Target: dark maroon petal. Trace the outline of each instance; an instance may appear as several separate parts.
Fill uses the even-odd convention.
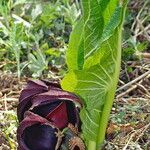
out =
[[[78,97],[71,93],[61,90],[59,90],[53,89],[49,91],[41,94],[36,95],[33,99],[32,102],[33,106],[31,107],[34,107],[40,105],[40,103],[48,103],[60,100],[71,101],[75,103],[79,103],[77,104],[81,107],[82,106],[82,102],[81,101]]]
[[[67,126],[68,123],[72,123],[74,125],[78,125],[79,123],[79,119],[78,110],[77,110],[74,102],[78,103],[79,106],[83,105],[81,103],[81,102],[78,97],[72,94],[65,91],[59,90],[53,90],[53,89],[49,91],[41,94],[36,95],[32,100],[32,106],[30,110],[42,116],[47,118],[56,126],[61,129]],[[58,105],[53,106],[58,102],[65,102],[65,106],[62,106],[62,103],[59,107]],[[66,106],[67,104],[67,108]]]
[[[17,110],[17,114],[19,122],[21,122],[22,121],[24,117],[24,113],[28,110],[30,110],[28,109],[32,106],[31,99],[32,98],[29,98],[25,99],[25,100],[20,102],[18,105]]]
[[[19,102],[20,102],[35,95],[38,94],[45,92],[49,91],[47,90],[49,89],[36,88],[38,89],[26,89],[22,90],[21,94],[19,98]]]
[[[67,103],[63,102],[59,104],[53,111],[48,114],[46,118],[51,122],[57,127],[61,129],[65,128],[66,126],[67,128],[68,122],[68,115],[70,114],[67,114],[67,109],[66,104]]]
[[[79,125],[79,112],[74,103],[67,101],[66,103],[68,118],[68,122],[74,125],[75,127],[75,125]]]
[[[17,109],[18,120],[20,121],[24,118],[23,117],[25,111],[29,110],[29,108],[30,108],[32,104],[31,101],[32,97],[36,95],[37,94],[44,93],[42,92],[47,92],[48,90],[48,86],[43,82],[39,80],[34,80],[36,81],[29,80],[27,86],[24,90],[22,90],[19,100],[20,102]]]
[[[23,100],[32,96],[36,94],[37,94],[48,91],[48,86],[43,82],[39,80],[29,80],[25,89],[24,90],[23,89],[19,98],[19,101],[23,101]]]
[[[58,106],[61,102],[60,101],[56,101],[56,102],[46,104],[42,104],[35,107],[31,110],[32,112],[39,115],[43,117],[45,117]]]
[[[43,88],[48,89],[48,87],[43,81],[39,80],[29,80],[27,84],[27,87],[25,88],[30,89],[35,89],[42,88],[45,89]]]
[[[42,103],[35,107],[31,110],[30,111],[34,112],[34,113],[46,118],[56,126],[61,129],[67,126],[69,124],[67,123],[72,123],[73,125],[77,124],[78,126],[79,121],[79,117],[78,113],[79,113],[74,103],[70,101],[60,100],[62,101],[58,100],[55,100],[56,102],[47,101],[50,102],[45,104]]]
[[[25,89],[21,92],[20,101],[20,102],[17,109],[17,113],[19,121],[21,121],[23,119],[23,115],[25,111],[29,110],[29,108],[30,108],[32,104],[31,101],[32,97],[36,95],[37,94],[42,93],[47,91],[43,89]]]
[[[56,134],[57,130],[56,129],[51,127],[47,125],[46,125],[37,124],[33,125],[29,127],[24,130],[23,136],[25,143],[30,150],[55,150],[55,147],[57,143],[57,139]]]
[[[54,147],[57,142],[57,137],[54,136],[56,135],[54,134],[58,132],[58,129],[53,126],[49,121],[29,111],[25,113],[25,118],[20,124],[17,131],[17,138],[19,146],[19,150],[30,150],[35,149],[38,150],[37,148],[38,148],[37,146],[34,148],[34,145],[39,144],[39,145],[41,144],[40,141],[42,140],[43,141],[45,141],[45,144],[43,146],[45,145],[46,146],[45,148],[49,146],[52,146],[52,148]],[[36,132],[38,128],[39,130],[35,137],[35,130]],[[40,137],[41,132],[43,132],[42,137]],[[32,134],[30,135],[32,138],[29,137],[29,134]],[[48,134],[46,134],[46,129],[47,131]],[[33,133],[30,131],[33,130]],[[40,139],[40,140],[39,142],[38,140]],[[42,150],[40,148],[39,150]],[[30,139],[25,139],[28,138]],[[41,139],[40,138],[44,138],[42,139]],[[35,140],[36,139],[37,139],[37,141]],[[51,149],[50,147],[48,148]],[[56,132],[54,133],[52,132]],[[32,139],[33,137],[34,139]],[[29,147],[30,145],[31,147]],[[32,149],[30,148],[32,147]],[[35,142],[37,143],[34,143]],[[44,147],[43,149],[44,150]]]

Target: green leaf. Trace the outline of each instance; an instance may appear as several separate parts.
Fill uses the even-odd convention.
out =
[[[116,28],[119,24],[121,20],[121,13],[122,13],[120,5],[119,7],[118,5],[112,15],[111,14],[107,14],[112,17],[108,18],[110,19],[107,23],[103,29],[103,31],[101,37],[97,39],[96,43],[93,43],[94,41],[95,40],[88,41],[90,42],[94,45],[93,46],[92,50],[91,48],[90,51],[87,51],[89,52],[85,54],[85,58],[87,58],[91,56],[92,54],[93,53],[98,50],[101,46],[101,44],[107,40],[113,33]]]
[[[83,135],[86,143],[89,150],[95,150],[95,146],[99,150],[105,136],[105,133],[114,97],[119,75],[121,58],[121,46],[122,26],[126,5],[118,2],[118,0],[82,0],[83,12],[82,20],[82,24],[79,22],[72,33],[70,40],[67,56],[69,71],[61,83],[63,89],[74,93],[78,95],[82,98],[84,103],[84,107],[81,112],[82,127]],[[80,57],[82,59],[79,61]]]
[[[98,0],[83,0],[82,2],[83,10],[84,26],[84,52],[85,56],[95,49],[95,45],[96,46],[98,42],[101,37],[103,31],[104,19],[102,15],[102,12],[100,4]]]
[[[85,110],[82,116],[86,118],[86,117],[88,113],[88,119],[83,119],[83,135],[85,136],[86,140],[92,140],[96,141],[97,137],[97,133],[99,132],[99,128],[97,126],[97,122],[99,122],[102,109],[108,96],[109,92],[114,92],[116,87],[117,81],[118,73],[120,69],[119,64],[120,66],[120,53],[122,52],[118,52],[118,48],[121,49],[118,46],[119,35],[115,34],[111,38],[104,43],[101,48],[101,53],[99,53],[100,58],[99,63],[86,69],[80,70],[75,70],[71,72],[66,75],[62,82],[62,85],[63,89],[73,92],[81,96],[83,99],[85,106]],[[91,109],[96,111],[94,112],[99,112],[99,116],[95,115],[95,119],[92,110]],[[92,130],[94,134],[91,134],[90,130]],[[113,99],[113,96],[108,98]],[[99,121],[97,121],[97,116],[99,119]]]
[[[93,53],[97,52],[100,47],[101,47],[102,43],[106,41],[113,33],[116,28],[120,23],[121,22],[122,8],[117,2],[117,0],[105,1],[100,2],[96,0],[83,0],[82,4],[83,8],[83,17],[79,20],[74,29],[70,37],[69,47],[67,53],[67,64],[69,69],[82,69],[87,59],[91,59],[92,58],[88,58],[93,55]]]
[[[33,20],[35,20],[42,12],[42,6],[39,4],[38,3],[32,11],[31,14]]]
[[[72,33],[71,34],[69,44],[68,50],[66,55],[67,59],[67,63],[68,67],[70,70],[73,69],[77,69],[79,68],[78,63],[79,65],[78,61],[82,61],[84,59],[83,57],[83,53],[81,52],[84,52],[83,45],[83,41],[82,37],[83,33],[83,19],[80,19],[77,23]]]
[[[28,57],[29,57],[30,63],[28,66],[30,70],[31,70],[33,74],[31,75],[34,77],[39,77],[41,76],[43,71],[46,69],[47,69],[48,62],[45,55],[40,51],[42,50],[38,50],[34,52],[34,56],[31,52]]]
[[[85,120],[84,121],[82,124],[82,130],[84,131],[83,135],[84,134],[85,143],[88,143],[88,140],[94,141],[92,140],[96,141],[97,136],[97,132],[99,128],[99,126],[100,114],[99,116],[100,111],[96,109],[92,109],[88,111],[87,109],[83,108],[80,113],[80,116],[81,120]]]

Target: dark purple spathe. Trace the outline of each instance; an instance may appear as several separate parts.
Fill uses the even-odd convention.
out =
[[[54,150],[58,148],[59,146],[61,142],[60,142],[62,137],[58,136],[61,131],[62,130],[67,127],[69,123],[70,123],[75,126],[79,126],[80,122],[79,117],[79,109],[82,105],[82,104],[79,98],[75,95],[71,93],[64,91],[60,88],[60,85],[56,83],[52,83],[39,80],[34,81],[30,80],[27,85],[25,89],[22,90],[19,100],[19,103],[17,111],[18,119],[20,123],[20,124],[17,131],[18,147],[19,150]],[[78,104],[79,108],[78,108],[77,109],[76,104]]]
[[[54,148],[57,144],[58,138],[60,138],[61,137],[57,137],[56,133],[59,132],[59,129],[54,127],[49,121],[31,112],[26,112],[25,115],[26,115],[25,119],[21,122],[18,128],[17,133],[18,145],[19,145],[18,149],[21,150],[44,150],[53,149],[55,150],[55,148]],[[45,148],[47,147],[48,149]]]

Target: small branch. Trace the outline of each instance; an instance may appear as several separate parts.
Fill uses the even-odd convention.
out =
[[[122,97],[132,91],[137,88],[137,85],[135,85],[133,86],[126,91],[118,95],[117,96],[116,98],[118,99]]]
[[[137,85],[139,89],[143,90],[146,94],[150,96],[150,93],[149,92],[142,84],[138,83]]]
[[[119,78],[119,82],[123,85],[125,85],[125,83],[121,80]]]
[[[116,92],[120,91],[127,88],[128,87],[140,80],[144,78],[148,75],[150,74],[150,70],[146,72],[137,78],[126,84],[116,90]]]
[[[12,98],[14,97],[10,98],[4,97],[5,98],[0,98],[0,102],[6,102],[4,101],[9,102],[18,102],[18,98]]]
[[[136,36],[136,37],[142,34],[144,32],[148,32],[146,31],[150,28],[150,24],[143,29],[145,30],[140,31]]]
[[[128,147],[132,139],[136,137],[137,136],[138,136],[137,141],[136,139],[135,144],[140,138],[141,137],[143,136],[145,131],[149,128],[150,124],[150,123],[145,126],[139,129],[134,131],[131,135],[128,141],[124,147],[123,150],[127,150]],[[141,148],[140,150],[142,150]]]
[[[6,112],[8,110],[7,106],[6,95],[4,95],[4,100],[3,98],[4,102],[4,108]]]
[[[145,4],[143,5],[138,13],[135,20],[132,25],[131,30],[133,30],[135,26],[137,20],[136,19],[140,19],[139,18],[143,10],[147,4],[149,0],[147,0],[143,3]]]
[[[144,52],[146,53],[141,53],[135,54],[138,56],[145,58],[150,59],[150,53],[148,53]]]
[[[143,25],[137,17],[137,22],[139,25],[139,26],[145,35],[145,36],[150,43],[150,37],[146,31],[145,30],[144,26]]]
[[[139,131],[138,137],[135,142],[137,142],[140,138],[141,137],[143,136],[145,131],[150,127],[150,123],[145,126],[140,130]]]

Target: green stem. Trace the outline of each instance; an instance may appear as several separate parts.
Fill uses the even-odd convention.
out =
[[[99,127],[99,131],[97,141],[97,148],[100,150],[100,148],[101,148],[105,138],[105,135],[108,122],[110,113],[112,106],[113,102],[112,98],[114,98],[114,90],[110,91],[112,92],[109,92],[107,101],[106,102],[103,109],[100,121]]]
[[[122,21],[122,24],[120,26],[120,31],[118,28],[118,56],[117,61],[118,63],[116,65],[116,71],[114,75],[114,82],[110,86],[110,90],[107,96],[105,105],[104,106],[101,116],[99,127],[99,131],[97,141],[97,146],[98,150],[100,150],[101,147],[105,138],[105,135],[108,122],[110,114],[112,107],[113,101],[115,94],[115,92],[119,76],[120,69],[119,69],[121,65],[121,51],[122,35],[122,29],[124,18],[125,18],[126,6],[124,6],[125,8],[123,12],[122,11],[123,15],[121,23]],[[128,0],[126,0],[125,5],[127,5]]]
[[[88,150],[96,150],[96,142],[94,141],[89,141],[88,146]]]
[[[122,33],[122,27],[120,31],[118,28],[118,55],[116,67],[116,72],[115,72],[113,80],[111,84],[110,83],[110,88],[106,98],[106,101],[102,111],[99,127],[99,131],[97,141],[97,145],[98,143],[97,148],[99,149],[102,145],[105,138],[105,135],[108,122],[110,114],[112,107],[113,101],[115,94],[115,92],[118,81],[120,69],[119,70],[121,63],[121,43],[122,39],[121,41]]]

